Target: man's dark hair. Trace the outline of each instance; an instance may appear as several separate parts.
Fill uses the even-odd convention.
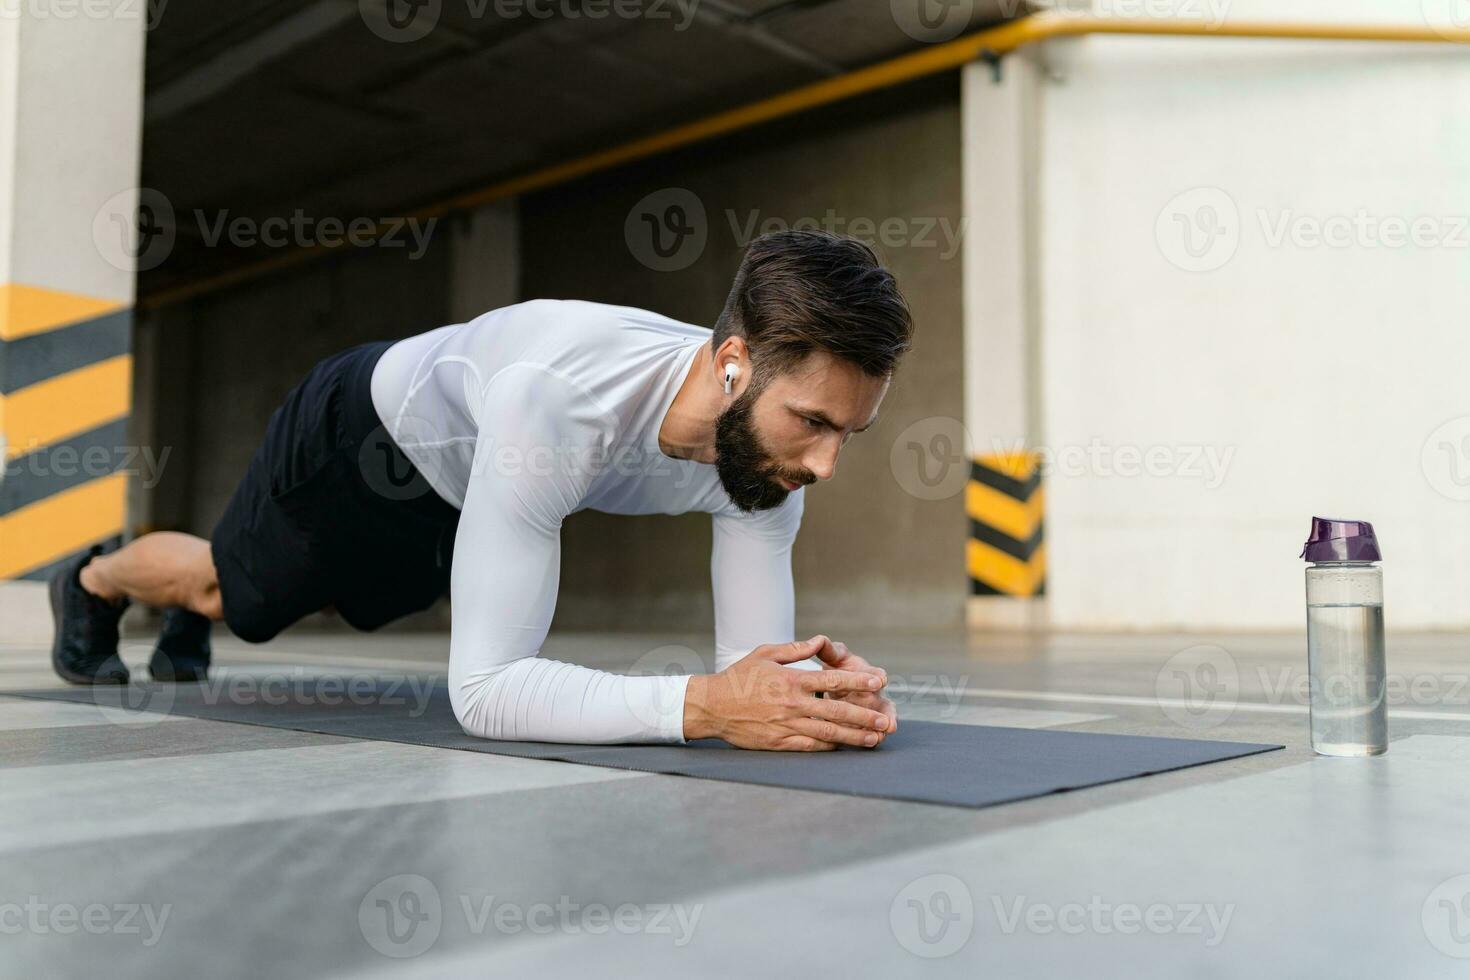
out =
[[[716,348],[733,334],[745,338],[758,379],[767,379],[799,362],[818,349],[854,363],[870,376],[887,377],[910,346],[913,328],[910,312],[893,275],[883,267],[873,249],[859,240],[820,231],[787,231],[761,236],[748,246],[726,304],[714,328],[712,345]]]

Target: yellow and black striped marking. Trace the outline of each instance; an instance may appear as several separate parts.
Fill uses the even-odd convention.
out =
[[[126,429],[131,400],[131,309],[124,304],[13,283],[0,285],[0,459],[5,469],[0,484],[0,578],[46,578],[56,563],[86,546],[119,538],[125,522],[126,474],[117,472],[127,452]]]
[[[1043,539],[1044,492],[1041,485],[1040,458],[1035,452],[983,454],[974,459],[966,492],[966,508],[969,519],[969,537],[967,541],[967,563],[972,594],[1029,597],[1044,595],[1045,577],[1045,547]]]

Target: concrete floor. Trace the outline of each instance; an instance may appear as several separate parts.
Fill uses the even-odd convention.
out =
[[[902,718],[1285,743],[1287,750],[978,811],[694,780],[0,697],[0,974],[22,976],[310,976],[359,974],[561,976],[1004,976],[1461,976],[1470,966],[1470,839],[1463,831],[1470,794],[1470,652],[1462,635],[1391,637],[1391,752],[1373,760],[1317,759],[1308,748],[1304,645],[1298,636],[844,636],[891,675]],[[260,648],[216,637],[216,664],[243,679],[299,669],[443,676],[444,635],[297,633]],[[570,634],[554,637],[546,655],[616,669],[688,661],[702,636]],[[0,642],[0,692],[55,684],[42,648]],[[151,639],[127,638],[124,658],[141,671]]]

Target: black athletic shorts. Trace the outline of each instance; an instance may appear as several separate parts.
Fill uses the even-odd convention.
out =
[[[382,342],[351,348],[316,365],[273,415],[264,438],[212,535],[211,548],[221,590],[224,618],[232,633],[249,642],[265,642],[306,615],[332,605],[347,623],[370,631],[406,614],[425,609],[448,592],[450,564],[459,511],[437,495],[390,438],[372,406],[370,384],[373,368],[390,343]]]

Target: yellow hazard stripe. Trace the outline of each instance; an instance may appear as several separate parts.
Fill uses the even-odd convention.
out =
[[[10,341],[91,319],[125,308],[126,303],[15,283],[0,284],[0,341]]]
[[[5,459],[9,460],[128,415],[131,399],[132,357],[125,354],[47,379],[0,397],[0,434],[4,437]]]
[[[1030,450],[976,455],[974,472],[964,491],[968,530],[966,545],[967,568],[976,593],[1032,598],[1043,593],[1046,574],[1045,550],[1042,540],[1046,496],[1040,480],[1041,455]]]
[[[1007,476],[1019,482],[1024,482],[1030,479],[1039,465],[1039,454],[1027,451],[1001,453],[976,455],[976,463]]]
[[[97,542],[122,532],[125,518],[127,479],[125,474],[117,473],[72,488],[0,517],[0,578],[10,578],[47,564]]]
[[[1038,547],[1029,560],[1020,560],[985,543],[972,538],[967,540],[967,564],[970,577],[999,592],[1015,596],[1031,596],[1036,594],[1045,578],[1045,546]]]
[[[1027,501],[1022,501],[978,482],[972,481],[966,486],[966,508],[968,516],[1021,542],[1028,541],[1041,525],[1044,511],[1044,490],[1038,486]]]

